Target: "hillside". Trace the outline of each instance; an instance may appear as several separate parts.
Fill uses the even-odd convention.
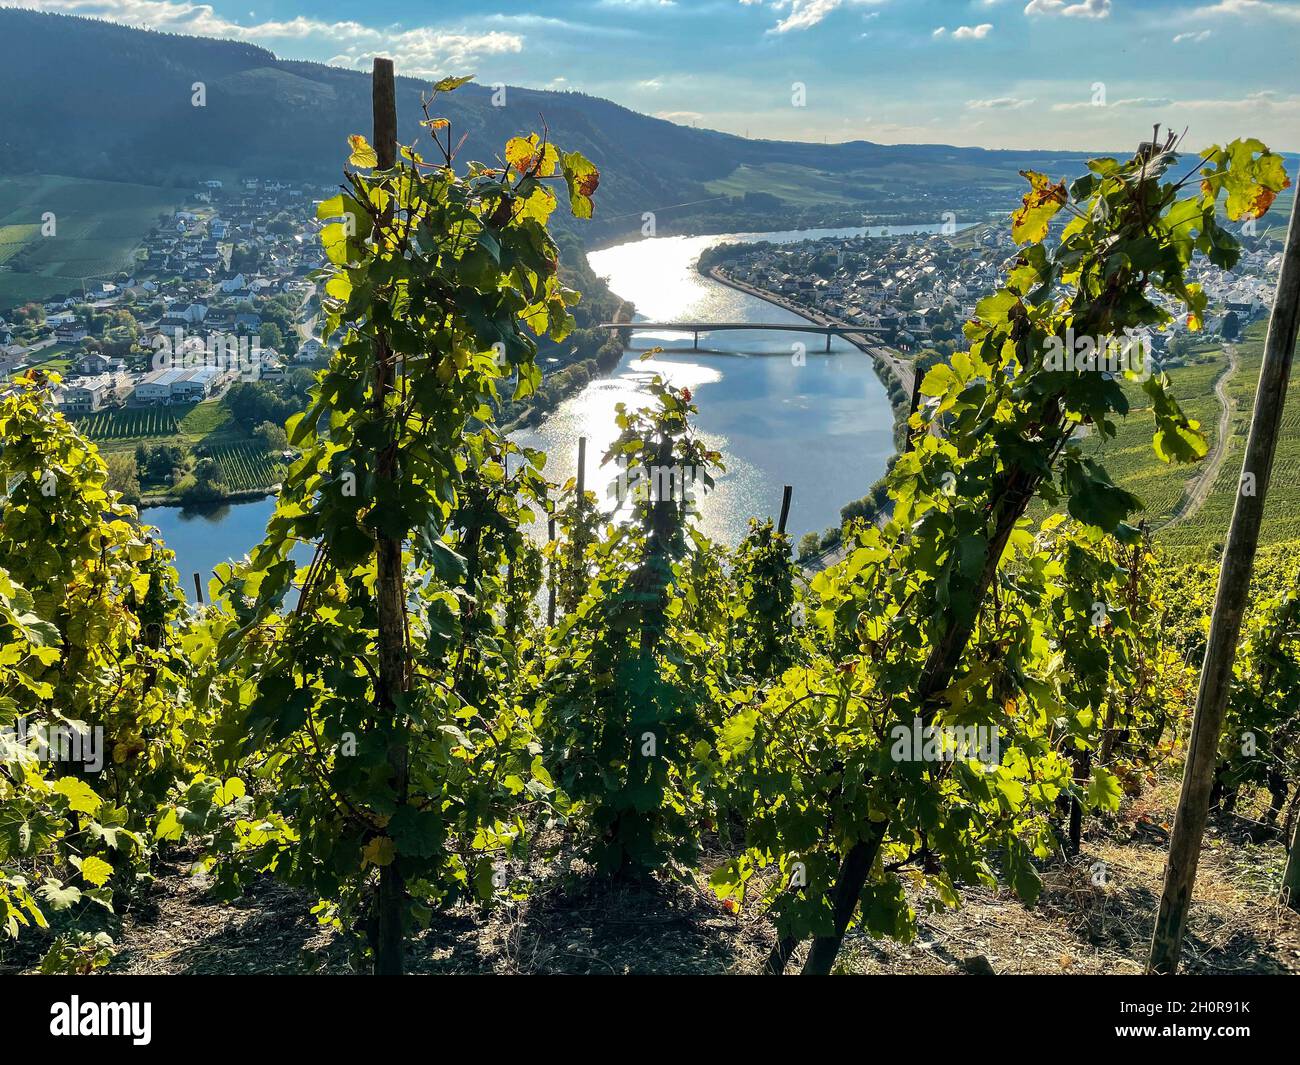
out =
[[[145,31],[89,19],[6,9],[0,11],[0,35],[7,44],[0,80],[6,115],[0,131],[0,171],[49,173],[152,184],[182,184],[243,174],[328,181],[337,177],[343,138],[371,126],[368,74],[314,63],[288,61],[254,45]],[[1073,153],[997,151],[941,145],[884,145],[861,141],[833,145],[754,139],[676,125],[582,93],[509,88],[506,107],[492,107],[490,87],[471,85],[438,103],[457,135],[467,134],[463,157],[491,158],[508,137],[535,126],[540,113],[558,142],[588,155],[602,170],[600,219],[595,236],[640,230],[642,212],[709,200],[688,210],[691,216],[723,214],[733,223],[812,206],[815,218],[859,220],[862,213],[931,213],[1007,202],[1019,168],[1034,167],[1064,174],[1078,170],[1083,156]],[[423,81],[403,77],[397,81],[401,138],[419,141]],[[206,86],[206,107],[191,106],[192,86],[199,81]],[[49,71],[77,71],[76,78],[50,79]],[[660,224],[683,219],[682,210]],[[102,108],[112,121],[95,117]]]

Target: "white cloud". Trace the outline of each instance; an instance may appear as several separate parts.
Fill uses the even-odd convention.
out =
[[[1162,108],[1174,106],[1174,101],[1168,98],[1158,97],[1134,97],[1111,101],[1105,105],[1098,105],[1088,101],[1079,101],[1067,103],[1059,103],[1052,106],[1052,111],[1073,111],[1095,109],[1104,111],[1107,107],[1114,108]]]
[[[997,97],[985,99],[974,99],[966,101],[965,108],[973,110],[1002,110],[1021,109],[1036,102],[1031,98]]]
[[[1206,30],[1178,33],[1172,39],[1172,43],[1176,44],[1188,42],[1193,43],[1198,43],[1205,40],[1211,36],[1211,31],[1207,29]]]
[[[703,120],[705,116],[701,113],[693,111],[661,111],[654,114],[655,117],[679,124],[691,124]]]
[[[841,0],[791,0],[790,13],[785,19],[779,21],[772,32],[783,33],[793,30],[807,29],[819,23],[829,14],[841,5]]]
[[[495,30],[478,33],[429,27],[405,29],[400,26],[376,27],[353,21],[328,22],[301,16],[285,21],[268,21],[244,24],[219,16],[211,5],[190,3],[179,0],[0,0],[0,7],[16,7],[90,17],[167,32],[257,42],[288,40],[346,45],[328,61],[333,65],[358,65],[381,53],[393,58],[398,74],[417,76],[443,74],[488,56],[522,52],[524,38],[519,34]]]
[[[959,26],[952,30],[950,35],[953,40],[981,40],[987,37],[994,27],[991,23],[985,23],[974,26]],[[932,31],[931,38],[942,38],[949,35],[946,27],[941,26]]]
[[[1295,21],[1300,21],[1300,7],[1294,4],[1274,2],[1270,0],[1221,0],[1217,4],[1196,9],[1192,13],[1192,17],[1215,16],[1229,16],[1237,18],[1274,18]]]
[[[1241,98],[1225,99],[1200,99],[1177,101],[1174,106],[1180,109],[1205,110],[1216,109],[1244,112],[1254,116],[1266,112],[1274,112],[1290,114],[1300,113],[1300,94],[1282,94],[1272,90],[1265,90],[1260,92],[1250,93]]]
[[[789,8],[789,14],[767,32],[772,33],[784,33],[794,30],[805,30],[820,23],[830,14],[845,4],[852,6],[878,6],[888,0],[773,0],[771,6],[776,9]],[[760,0],[741,0],[741,4],[751,4],[760,2]]]
[[[1111,10],[1111,0],[1082,0],[1076,3],[1068,3],[1064,0],[1031,0],[1024,9],[1025,15],[1061,15],[1065,17],[1099,19],[1108,17]]]

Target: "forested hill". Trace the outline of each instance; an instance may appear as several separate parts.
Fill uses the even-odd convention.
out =
[[[345,134],[370,130],[369,73],[283,59],[250,44],[165,34],[76,17],[0,9],[0,39],[5,40],[5,63],[0,66],[0,169],[46,172],[151,183],[192,181],[241,174],[332,181],[339,173]],[[646,212],[719,195],[706,184],[765,168],[831,176],[869,211],[904,193],[945,203],[945,190],[1009,189],[1024,166],[1067,172],[1078,170],[1081,156],[1069,153],[995,151],[939,145],[883,145],[862,141],[833,145],[751,139],[672,124],[584,94],[510,88],[506,107],[492,107],[490,87],[470,86],[438,102],[471,158],[492,158],[510,135],[535,127],[541,114],[558,142],[588,155],[602,169],[601,206],[604,219]],[[402,139],[419,141],[423,80],[398,79]],[[206,107],[191,106],[193,83],[206,85]]]

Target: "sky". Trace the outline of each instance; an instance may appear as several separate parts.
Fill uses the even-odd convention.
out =
[[[368,70],[374,54],[391,55],[400,74],[423,78],[473,72],[480,83],[583,91],[668,120],[755,137],[836,142],[848,140],[1082,150],[1132,148],[1158,122],[1187,132],[1189,149],[1248,133],[1281,150],[1300,150],[1300,85],[1295,66],[1300,43],[1300,0],[847,0],[366,0],[219,0],[202,4],[173,0],[0,0],[0,4],[103,18],[128,25],[257,43],[286,58],[305,59]]]

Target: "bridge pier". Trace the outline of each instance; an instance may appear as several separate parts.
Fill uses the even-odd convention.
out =
[[[825,352],[830,354],[831,348],[831,342],[832,334],[828,331],[826,334],[826,339]]]
[[[694,339],[693,350],[698,351],[699,349],[699,330],[694,330]]]

